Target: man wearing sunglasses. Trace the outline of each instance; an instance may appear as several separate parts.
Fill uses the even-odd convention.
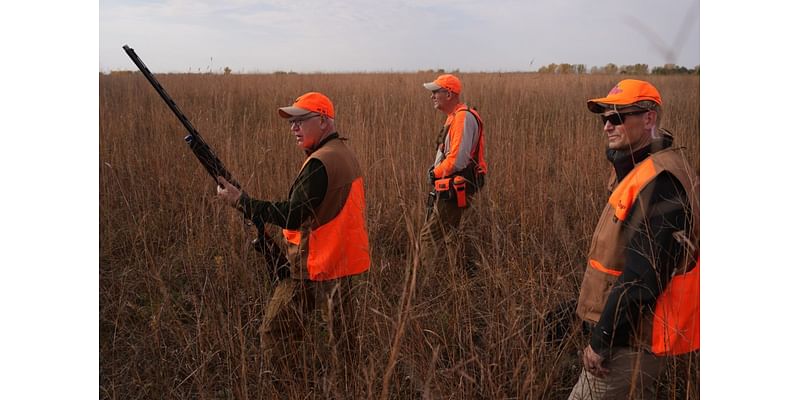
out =
[[[304,333],[318,331],[307,325],[309,316],[317,310],[324,320],[324,327],[333,326],[336,331],[347,325],[342,323],[349,313],[350,277],[368,270],[370,263],[369,246],[365,222],[365,201],[363,175],[354,152],[344,144],[335,128],[333,105],[329,98],[319,92],[309,92],[297,98],[293,104],[278,110],[280,116],[288,120],[290,130],[296,139],[297,145],[306,155],[305,161],[289,191],[288,201],[264,201],[251,198],[221,177],[217,196],[243,213],[244,217],[258,224],[271,224],[282,228],[287,249],[285,255],[288,270],[275,285],[272,296],[266,307],[260,331],[262,347],[268,358],[277,346],[285,352],[295,350],[296,346],[284,339]],[[332,338],[349,340],[347,332],[330,332],[316,337]],[[338,343],[336,347],[347,349],[348,343]]]
[[[583,369],[569,399],[601,399],[656,398],[655,385],[669,357],[693,352],[699,349],[699,180],[680,149],[673,147],[673,134],[659,127],[662,101],[656,88],[646,81],[627,79],[618,83],[606,97],[588,100],[588,109],[599,115],[604,137],[607,142],[607,157],[613,167],[609,187],[610,196],[593,235],[577,307],[577,313],[591,333],[591,340],[583,351]]]
[[[422,257],[427,262],[438,263],[455,246],[452,239],[455,233],[464,229],[463,224],[470,221],[462,221],[465,211],[472,208],[473,196],[483,185],[487,167],[484,155],[485,150],[482,120],[476,109],[467,107],[461,100],[462,85],[460,79],[450,73],[439,76],[432,82],[422,84],[425,88],[431,91],[431,98],[434,108],[445,114],[447,117],[437,137],[434,162],[427,172],[428,183],[434,187],[428,198],[426,221],[422,234]],[[473,240],[464,243],[465,249],[464,266],[468,274],[474,275],[477,268],[474,264],[476,257]]]

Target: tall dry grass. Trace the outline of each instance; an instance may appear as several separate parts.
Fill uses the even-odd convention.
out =
[[[444,117],[432,108],[428,92],[420,84],[434,78],[433,74],[165,75],[158,78],[249,193],[257,198],[278,199],[286,196],[291,181],[303,161],[284,120],[274,110],[311,89],[328,94],[335,103],[339,131],[360,158],[367,184],[368,226],[373,262],[370,272],[356,279],[355,314],[349,328],[358,340],[349,360],[332,370],[328,358],[310,362],[306,358],[270,369],[260,353],[257,329],[270,291],[258,256],[247,246],[253,232],[244,227],[237,212],[214,201],[214,185],[181,140],[183,129],[140,74],[100,75],[100,398],[566,398],[580,370],[576,353],[587,341],[575,324],[558,325],[552,310],[571,307],[580,286],[589,239],[605,200],[604,185],[609,173],[599,119],[586,110],[586,98],[603,96],[620,77],[484,73],[463,75],[466,102],[477,107],[485,120],[489,178],[476,221],[482,260],[477,278],[468,280],[456,265],[426,265],[415,258],[415,245],[423,218],[424,174],[433,157],[435,135]],[[699,172],[699,77],[648,77],[661,91],[666,107],[662,125],[676,134],[676,144],[687,148]],[[699,398],[697,363],[683,360],[672,366],[661,385],[665,398]],[[321,353],[313,344],[300,349],[312,360]]]

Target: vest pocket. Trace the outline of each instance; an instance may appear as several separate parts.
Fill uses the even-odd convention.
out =
[[[591,321],[597,323],[604,308],[611,290],[618,277],[614,275],[602,272],[589,264],[585,272],[578,304],[578,314],[582,319]]]

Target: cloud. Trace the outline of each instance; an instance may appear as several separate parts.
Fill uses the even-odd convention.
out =
[[[160,57],[167,57],[162,68],[179,71],[197,67],[211,56],[237,70],[354,71],[377,70],[413,70],[435,68],[470,70],[522,70],[530,68],[529,61],[533,58],[542,63],[565,62],[596,65],[645,62],[653,65],[666,62],[663,42],[670,46],[689,30],[687,44],[675,50],[677,62],[689,65],[699,64],[699,31],[697,24],[687,27],[682,25],[687,9],[700,11],[697,3],[690,0],[656,3],[628,0],[549,2],[507,0],[494,2],[449,0],[433,2],[418,0],[390,0],[379,2],[362,0],[258,1],[252,0],[216,1],[205,0],[129,1],[101,1],[101,68],[131,68],[119,49],[122,41],[134,41],[153,50]]]

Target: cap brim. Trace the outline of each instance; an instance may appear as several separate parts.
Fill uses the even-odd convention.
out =
[[[590,111],[594,113],[601,113],[605,112],[608,107],[613,105],[622,106],[626,106],[632,103],[624,103],[617,99],[613,99],[607,97],[603,98],[592,99],[587,101],[587,105]]]
[[[284,118],[289,118],[293,117],[300,116],[310,113],[312,111],[297,107],[289,106],[287,107],[282,107],[278,109],[279,115]]]
[[[632,102],[628,100],[624,101],[618,98],[608,97],[592,99],[587,101],[587,105],[590,111],[594,113],[602,113],[611,106],[620,106],[624,107],[631,106],[643,109],[647,109],[636,105],[640,101],[652,101],[660,105],[662,103],[654,98],[646,97],[642,97]]]
[[[604,100],[602,99],[593,99],[588,101],[587,102],[587,106],[589,110],[593,113],[600,113],[604,112],[606,107],[604,105],[600,104],[599,100]]]
[[[587,101],[587,105],[590,111],[594,113],[602,113],[606,111],[611,108],[617,106],[616,109],[621,112],[627,109],[628,107],[632,107],[639,110],[650,110],[647,108],[642,107],[634,103],[622,102],[618,100],[609,100],[606,98],[599,99],[594,99]]]
[[[431,91],[437,90],[442,88],[442,87],[433,82],[428,82],[430,83],[424,83],[423,86],[427,89]]]

